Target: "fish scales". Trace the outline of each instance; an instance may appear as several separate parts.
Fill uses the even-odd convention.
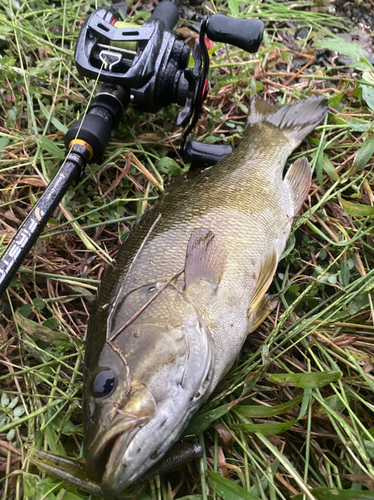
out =
[[[85,416],[85,454],[91,476],[102,481],[103,492],[115,496],[159,460],[182,431],[191,416],[213,391],[218,382],[233,364],[248,334],[261,318],[256,316],[286,243],[292,223],[309,189],[312,170],[305,159],[298,160],[284,178],[283,171],[288,155],[327,113],[326,100],[317,98],[282,107],[271,105],[259,100],[253,101],[248,127],[239,146],[219,164],[175,181],[152,210],[144,216],[121,248],[115,264],[105,275],[90,321],[87,337],[84,408]],[[92,387],[100,388],[93,397]]]

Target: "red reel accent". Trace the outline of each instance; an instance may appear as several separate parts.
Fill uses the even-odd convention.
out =
[[[204,82],[203,88],[202,91],[202,96],[201,105],[200,114],[201,112],[203,107],[203,103],[205,100],[207,95],[208,87],[208,79],[206,78]]]

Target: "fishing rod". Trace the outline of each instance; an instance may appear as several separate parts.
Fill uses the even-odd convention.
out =
[[[120,13],[121,3],[117,7],[96,9],[84,22],[78,35],[75,53],[75,62],[80,75],[100,80],[103,84],[89,105],[86,115],[74,123],[65,135],[65,145],[68,153],[58,172],[28,215],[5,250],[0,260],[0,297],[4,292],[70,186],[82,178],[87,162],[100,163],[111,137],[111,132],[118,124],[130,103],[140,111],[155,112],[170,104],[183,106],[176,119],[176,126],[185,128],[180,147],[180,152],[185,161],[204,166],[213,165],[229,154],[233,148],[226,145],[203,144],[197,141],[186,141],[200,116],[208,85],[209,57],[205,40],[206,36],[212,41],[230,44],[252,53],[257,52],[262,40],[264,25],[260,19],[235,19],[219,14],[204,17],[201,23],[199,38],[193,51],[194,69],[188,69],[190,48],[172,32],[179,19],[179,10],[176,2],[165,0],[157,5],[150,18],[140,26],[131,23],[128,18],[123,19]]]

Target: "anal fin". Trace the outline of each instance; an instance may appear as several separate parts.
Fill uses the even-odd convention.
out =
[[[211,230],[203,229],[196,229],[191,234],[187,247],[185,266],[185,287],[186,289],[196,282],[201,279],[205,279],[211,282],[214,286],[218,285],[222,277],[225,268],[227,257],[227,253],[223,243],[219,241]]]
[[[276,306],[278,303],[277,296],[275,295],[265,294],[265,295],[260,303],[253,313],[253,320],[251,328],[249,332],[250,333],[257,329],[259,325],[263,322],[270,313]]]
[[[254,313],[254,311],[258,308],[264,297],[272,281],[277,265],[278,261],[275,249],[272,249],[265,257],[261,262],[260,268],[257,275],[257,280],[254,289],[250,305],[248,311],[248,316]]]
[[[312,176],[312,171],[309,163],[306,157],[301,157],[294,162],[289,169],[285,177],[284,182],[288,183],[291,189],[293,201],[294,209],[294,216],[301,210],[303,203],[307,196],[309,192],[311,184]]]

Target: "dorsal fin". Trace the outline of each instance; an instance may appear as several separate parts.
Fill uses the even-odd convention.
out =
[[[306,157],[301,157],[294,162],[287,172],[284,181],[289,183],[291,190],[293,199],[294,209],[294,216],[300,211],[304,201],[308,195],[311,184],[312,176],[312,171],[309,163]]]
[[[223,274],[227,258],[226,250],[222,243],[218,241],[212,230],[202,229],[196,229],[191,234],[187,248],[185,266],[185,287],[186,289],[195,282],[201,279],[209,280],[216,287],[219,283]]]

